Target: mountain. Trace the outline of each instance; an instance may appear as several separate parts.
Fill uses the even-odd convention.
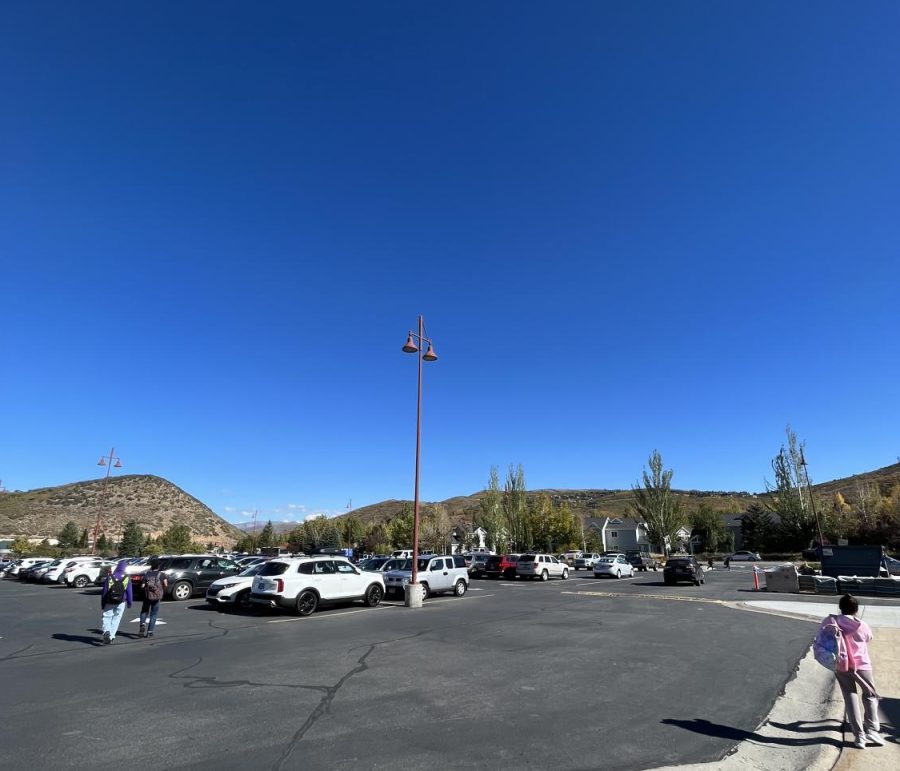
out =
[[[545,489],[528,491],[527,496],[529,503],[539,494],[546,493],[555,504],[567,504],[575,516],[611,516],[630,517],[630,507],[634,497],[632,490],[598,489]],[[813,492],[820,498],[829,498],[839,491],[847,498],[856,498],[859,486],[876,486],[884,495],[895,485],[900,484],[900,462],[877,470],[823,483],[812,485]],[[763,493],[686,490],[673,490],[687,512],[695,511],[701,504],[708,504],[716,513],[739,514],[745,512],[751,503],[758,502]],[[430,512],[439,507],[443,507],[452,522],[470,522],[479,511],[484,490],[467,496],[459,496],[438,502],[420,502],[420,512]],[[334,519],[341,520],[351,515],[366,524],[383,523],[400,514],[406,506],[412,507],[413,501],[392,499],[356,509],[348,514],[339,515]]]
[[[256,523],[250,522],[235,523],[234,526],[247,534],[254,535],[260,533],[265,527],[268,521],[267,519],[257,519]],[[272,526],[276,534],[284,534],[288,533],[304,523],[300,521],[273,521]]]
[[[93,480],[21,492],[0,493],[0,537],[7,538],[18,536],[55,538],[69,520],[92,536],[99,512],[101,516],[101,532],[114,539],[120,538],[126,522],[134,520],[143,531],[156,538],[173,524],[187,524],[197,542],[229,546],[244,535],[239,529],[222,519],[204,504],[167,480],[153,475],[124,475],[110,478],[104,492],[105,479]]]

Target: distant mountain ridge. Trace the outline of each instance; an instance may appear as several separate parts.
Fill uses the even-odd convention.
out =
[[[7,538],[18,536],[55,538],[68,521],[74,521],[79,529],[86,529],[92,536],[99,510],[101,514],[101,533],[115,540],[119,540],[128,521],[135,521],[142,530],[153,537],[159,536],[173,524],[187,524],[195,541],[230,547],[244,535],[242,531],[215,514],[210,508],[169,481],[155,475],[124,475],[109,478],[105,495],[103,478],[22,492],[7,492],[0,495],[0,536]]]

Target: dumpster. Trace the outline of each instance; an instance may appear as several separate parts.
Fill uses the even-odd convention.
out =
[[[770,592],[795,593],[799,593],[799,582],[797,570],[793,564],[784,564],[764,571],[766,586],[766,590]]]

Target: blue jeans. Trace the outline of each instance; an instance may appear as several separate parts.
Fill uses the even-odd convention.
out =
[[[144,599],[142,605],[140,616],[140,622],[141,626],[147,624],[149,614],[149,624],[147,628],[147,633],[153,633],[155,626],[159,610],[160,600],[150,600]]]
[[[126,602],[124,601],[117,605],[111,604],[104,604],[102,611],[102,631],[104,634],[108,633],[111,639],[115,639],[118,628],[126,606]]]

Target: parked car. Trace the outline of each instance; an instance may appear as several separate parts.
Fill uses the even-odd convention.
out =
[[[46,560],[27,569],[19,574],[21,579],[24,575],[24,580],[31,582],[40,582],[42,579],[44,574],[49,570],[53,560]]]
[[[697,585],[705,584],[704,570],[694,556],[680,555],[674,557],[670,557],[666,562],[663,569],[664,577],[664,583],[667,585],[673,585],[680,581],[688,581]]]
[[[235,575],[228,576],[215,580],[206,591],[206,600],[210,605],[229,608],[237,608],[243,610],[248,610],[254,606],[250,599],[253,581],[254,577],[259,574],[269,560],[268,559],[261,562],[254,563]]]
[[[98,585],[102,583],[101,573],[105,574],[115,567],[115,563],[98,557],[89,562],[81,562],[66,568],[62,577],[67,586],[80,589],[92,585]]]
[[[464,554],[420,557],[417,563],[417,577],[424,598],[437,593],[452,592],[460,598],[466,593],[469,583],[469,576]],[[384,576],[386,593],[391,594],[405,594],[405,586],[410,582],[412,574],[412,560],[405,560],[401,568],[389,571]]]
[[[522,554],[517,562],[517,576],[532,578],[538,578],[542,581],[546,581],[553,577],[568,579],[569,566],[552,555],[536,553]]]
[[[46,583],[64,583],[63,573],[66,569],[71,566],[92,561],[95,557],[87,556],[71,557],[57,560],[50,564],[49,568],[42,578],[42,581]]]
[[[159,557],[159,570],[166,575],[168,583],[167,596],[176,601],[186,600],[198,593],[205,592],[212,583],[221,578],[239,573],[241,568],[232,560],[214,555],[184,555],[175,557]],[[140,588],[139,574],[133,574],[131,577],[135,587]]]
[[[648,569],[658,570],[659,564],[657,560],[648,552],[644,552],[639,550],[630,550],[625,553],[626,558],[635,569],[646,573]]]
[[[740,550],[726,556],[729,561],[761,561],[760,553],[746,550]]]
[[[252,604],[274,608],[292,609],[298,616],[308,616],[321,605],[334,602],[360,600],[370,607],[375,607],[381,602],[385,592],[385,581],[380,573],[359,570],[345,558],[325,556],[276,558],[266,563],[253,579],[250,598]]]
[[[612,577],[619,580],[624,574],[632,578],[634,574],[634,568],[630,562],[622,555],[617,556],[600,556],[593,564],[593,574],[595,578],[606,577]]]
[[[33,569],[44,565],[52,561],[50,558],[35,558],[23,558],[10,570],[10,574],[17,576],[21,580],[26,580],[29,571]]]
[[[480,578],[484,576],[486,563],[489,558],[497,555],[491,555],[484,553],[474,553],[468,568],[469,574],[472,578]]]
[[[574,566],[575,562],[577,558],[582,556],[584,552],[580,550],[570,550],[561,555],[558,559],[564,562],[569,566]]]
[[[516,566],[520,555],[516,554],[505,554],[503,555],[490,555],[485,562],[483,576],[490,578],[497,578],[501,577],[513,580],[516,576]]]
[[[577,572],[580,569],[584,569],[589,570],[593,568],[594,564],[601,556],[599,553],[594,552],[592,553],[585,553],[578,557],[574,561],[574,568]]]

